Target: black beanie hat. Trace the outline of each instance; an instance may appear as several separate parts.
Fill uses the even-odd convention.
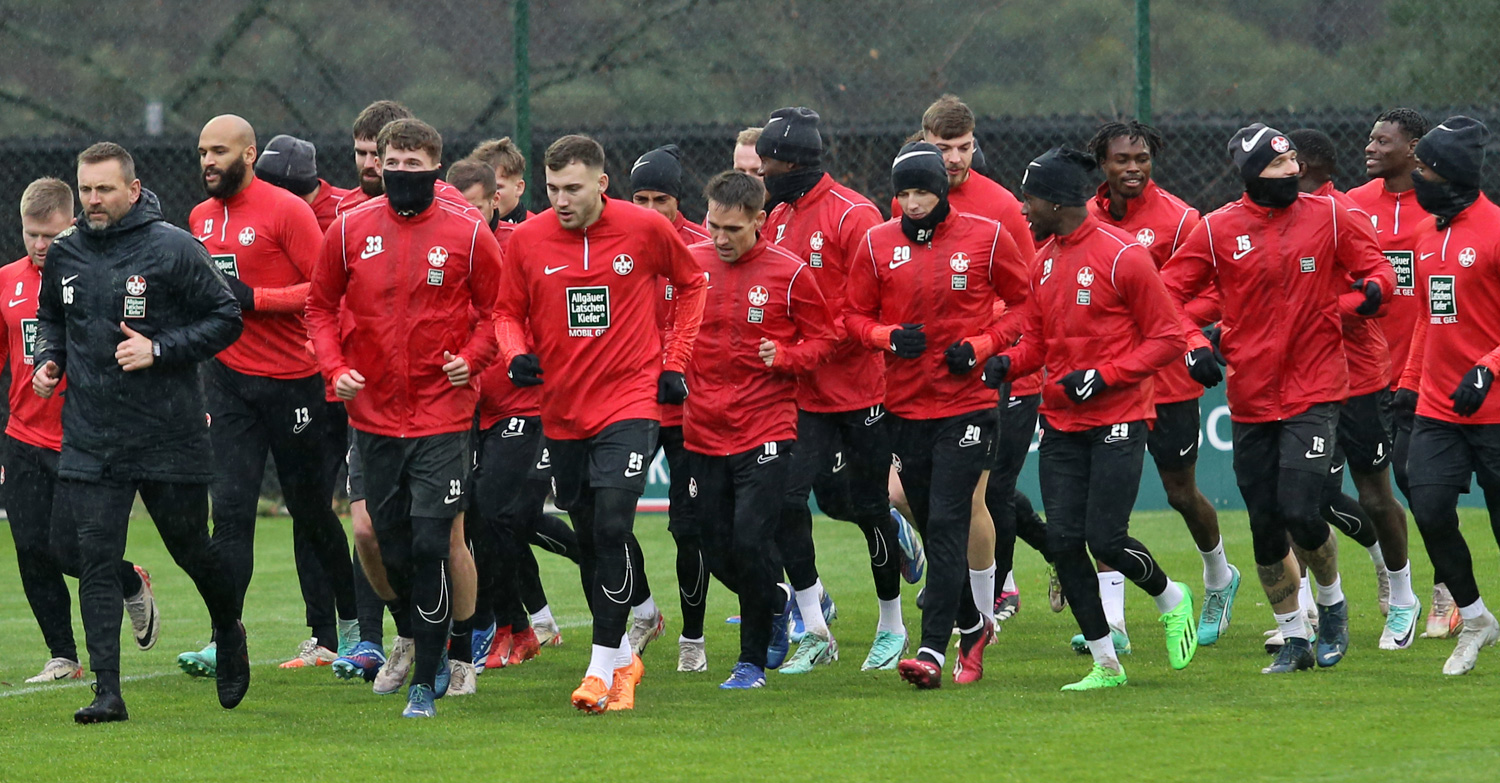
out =
[[[272,138],[258,157],[254,165],[256,175],[267,182],[301,196],[307,195],[317,188],[319,183],[316,165],[316,149],[312,143],[289,135],[281,134]]]
[[[813,166],[820,162],[823,149],[822,140],[818,130],[819,115],[813,110],[803,107],[788,107],[773,111],[756,144],[756,152],[761,157],[797,164]]]
[[[943,198],[947,197],[949,186],[948,177],[941,153],[935,145],[917,140],[904,145],[894,160],[891,171],[892,184],[896,193],[912,188],[922,189]]]
[[[1480,121],[1466,116],[1458,115],[1446,119],[1423,136],[1416,147],[1415,155],[1423,163],[1429,166],[1438,174],[1453,184],[1466,187],[1478,187],[1480,181],[1489,134],[1487,127]]]
[[[971,170],[975,171],[981,174],[986,174],[987,166],[987,162],[978,139],[976,137],[974,141],[973,154],[970,166]]]
[[[1075,207],[1084,206],[1095,193],[1097,186],[1092,172],[1097,165],[1093,157],[1081,151],[1066,147],[1054,147],[1028,164],[1021,185],[1024,194],[1028,194],[1060,206]]]
[[[645,153],[633,164],[630,175],[631,194],[645,190],[659,191],[681,200],[683,170],[680,161],[681,152],[678,146],[669,144]]]
[[[1234,164],[1246,182],[1258,178],[1266,167],[1278,156],[1296,148],[1289,138],[1278,130],[1269,127],[1262,123],[1255,123],[1238,131],[1228,143],[1228,151]]]

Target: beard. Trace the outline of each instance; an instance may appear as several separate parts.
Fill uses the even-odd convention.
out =
[[[372,169],[367,169],[361,172],[359,184],[360,189],[368,198],[376,198],[385,194],[384,182],[382,176],[377,172]],[[373,180],[365,176],[366,172],[375,174]]]
[[[203,180],[205,190],[210,197],[221,199],[227,198],[237,192],[244,181],[248,168],[243,159],[236,159],[225,168],[210,167],[203,172],[205,179]],[[219,174],[219,179],[216,185],[209,185],[205,177],[210,173]]]

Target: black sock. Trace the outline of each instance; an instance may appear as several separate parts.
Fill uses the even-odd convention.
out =
[[[99,670],[94,672],[99,692],[105,692],[120,693],[120,676],[118,670]]]
[[[472,640],[473,618],[461,621],[454,621],[449,638],[449,656],[451,660],[469,663],[473,663],[473,644]]]
[[[412,606],[414,610],[408,618],[414,632],[415,656],[412,673],[412,684],[432,686],[448,639],[451,616],[451,585],[447,584],[446,559],[421,558],[416,561],[412,592]]]
[[[143,586],[143,582],[139,574],[131,563],[123,560],[120,567],[120,578],[122,590],[122,595],[126,598],[130,598],[139,594]]]
[[[339,642],[338,635],[335,626],[331,625],[319,625],[310,628],[312,636],[317,640],[318,645],[336,651],[338,650]]]
[[[410,606],[402,602],[398,601],[386,605],[391,614],[399,637],[414,638],[414,633],[412,625]]]

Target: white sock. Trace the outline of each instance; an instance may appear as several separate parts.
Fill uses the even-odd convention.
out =
[[[599,678],[608,687],[612,687],[616,656],[618,651],[616,647],[608,647],[595,644],[591,648],[590,662],[585,676],[593,676]]]
[[[1096,640],[1089,640],[1087,643],[1095,663],[1115,671],[1119,670],[1117,655],[1111,634],[1106,634],[1103,638]]]
[[[1476,620],[1482,617],[1486,612],[1486,607],[1481,597],[1473,603],[1467,606],[1459,607],[1459,612],[1464,621]]]
[[[703,644],[705,640],[703,636],[696,639],[690,639],[681,635],[679,637],[679,644],[686,643]]]
[[[1166,614],[1179,606],[1185,596],[1177,582],[1169,581],[1165,590],[1159,595],[1153,597],[1159,613]]]
[[[621,636],[621,641],[615,652],[615,656],[613,666],[616,669],[629,666],[633,657],[633,651],[628,638],[628,634]]]
[[[1416,597],[1412,589],[1410,565],[1409,559],[1407,564],[1400,569],[1389,571],[1391,591],[1390,603],[1395,606],[1401,606],[1405,607],[1414,605],[1417,601]]]
[[[925,653],[934,658],[939,668],[943,668],[945,665],[945,656],[941,651],[936,651],[931,648],[923,646],[918,651],[918,655]]]
[[[1370,547],[1367,547],[1367,551],[1373,563],[1378,566],[1383,566],[1385,563],[1381,547],[1378,541]]]
[[[1305,612],[1315,612],[1315,607],[1309,577],[1305,575],[1301,577],[1298,596],[1299,600],[1299,605]]]
[[[1017,590],[1013,569],[1008,571],[1002,586],[1002,593],[1015,593]]]
[[[555,625],[556,623],[549,605],[545,605],[530,616],[533,626],[538,625]]]
[[[972,596],[976,606],[982,615],[994,621],[995,581],[997,572],[996,565],[992,563],[987,569],[979,570],[970,569],[968,573]]]
[[[1227,587],[1232,580],[1233,576],[1229,569],[1229,565],[1224,552],[1222,537],[1212,550],[1199,552],[1203,562],[1203,577],[1205,588],[1212,590],[1218,590]]]
[[[1336,576],[1331,585],[1325,586],[1321,584],[1316,584],[1316,603],[1320,606],[1326,607],[1333,606],[1345,600],[1341,587],[1341,577]]]
[[[821,598],[823,591],[820,578],[809,589],[796,591],[796,601],[800,612],[803,618],[804,626],[809,633],[815,633],[824,638],[831,638],[831,634],[822,613],[821,606]]]
[[[884,631],[902,635],[906,635],[903,619],[900,598],[888,600],[879,600],[879,623],[876,631]]]
[[[1124,605],[1125,579],[1119,572],[1099,572],[1097,576],[1099,587],[1099,593],[1106,621],[1112,628],[1125,629]]]
[[[654,617],[658,612],[657,606],[654,601],[654,597],[649,596],[640,605],[633,607],[632,611],[635,618],[643,620],[648,620]]]
[[[1274,613],[1276,622],[1284,640],[1294,638],[1307,639],[1307,627],[1303,619],[1302,610],[1298,609],[1284,614],[1280,613]]]

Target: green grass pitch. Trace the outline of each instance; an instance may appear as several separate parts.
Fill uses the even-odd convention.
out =
[[[218,708],[211,682],[191,680],[175,670],[175,655],[205,642],[209,624],[200,600],[143,516],[134,520],[128,556],[152,570],[164,618],[160,644],[143,654],[126,639],[122,659],[129,723],[76,727],[70,714],[92,697],[83,683],[26,686],[48,656],[19,586],[12,546],[0,546],[0,781],[193,781],[568,780],[998,780],[1215,781],[1307,779],[1322,781],[1497,780],[1500,649],[1486,651],[1471,675],[1451,679],[1439,673],[1452,641],[1418,640],[1408,652],[1378,651],[1380,624],[1370,559],[1358,546],[1342,538],[1344,586],[1352,604],[1350,655],[1335,669],[1274,678],[1263,676],[1262,632],[1273,624],[1255,578],[1244,513],[1221,516],[1229,555],[1245,575],[1231,630],[1181,673],[1169,670],[1153,605],[1141,591],[1129,587],[1127,613],[1135,655],[1122,659],[1131,681],[1124,689],[1086,694],[1059,694],[1058,687],[1085,674],[1089,663],[1065,646],[1076,629],[1070,614],[1048,612],[1041,559],[1021,544],[1016,559],[1023,606],[987,654],[983,681],[919,694],[890,672],[859,672],[877,621],[862,537],[853,525],[820,519],[816,527],[821,573],[840,610],[833,629],[842,649],[838,663],[802,676],[771,675],[760,692],[719,692],[737,649],[737,627],[722,623],[737,607],[723,586],[713,585],[707,627],[710,674],[675,672],[678,623],[671,544],[662,515],[641,515],[637,525],[655,595],[668,617],[668,634],[649,648],[635,712],[585,716],[568,705],[588,659],[587,614],[568,563],[541,552],[543,573],[566,643],[519,667],[484,673],[474,697],[441,700],[436,721],[403,721],[400,696],[375,697],[367,685],[336,681],[328,669],[280,671],[273,663],[291,656],[307,634],[291,556],[290,524],[283,518],[261,519],[247,617],[255,679],[244,703],[231,713]],[[1179,519],[1171,513],[1145,513],[1135,517],[1132,531],[1201,599],[1201,564]],[[1484,512],[1463,512],[1483,587],[1500,596],[1496,548]],[[1413,531],[1417,593],[1430,599],[1431,570]],[[916,632],[915,587],[906,588],[906,626]]]

